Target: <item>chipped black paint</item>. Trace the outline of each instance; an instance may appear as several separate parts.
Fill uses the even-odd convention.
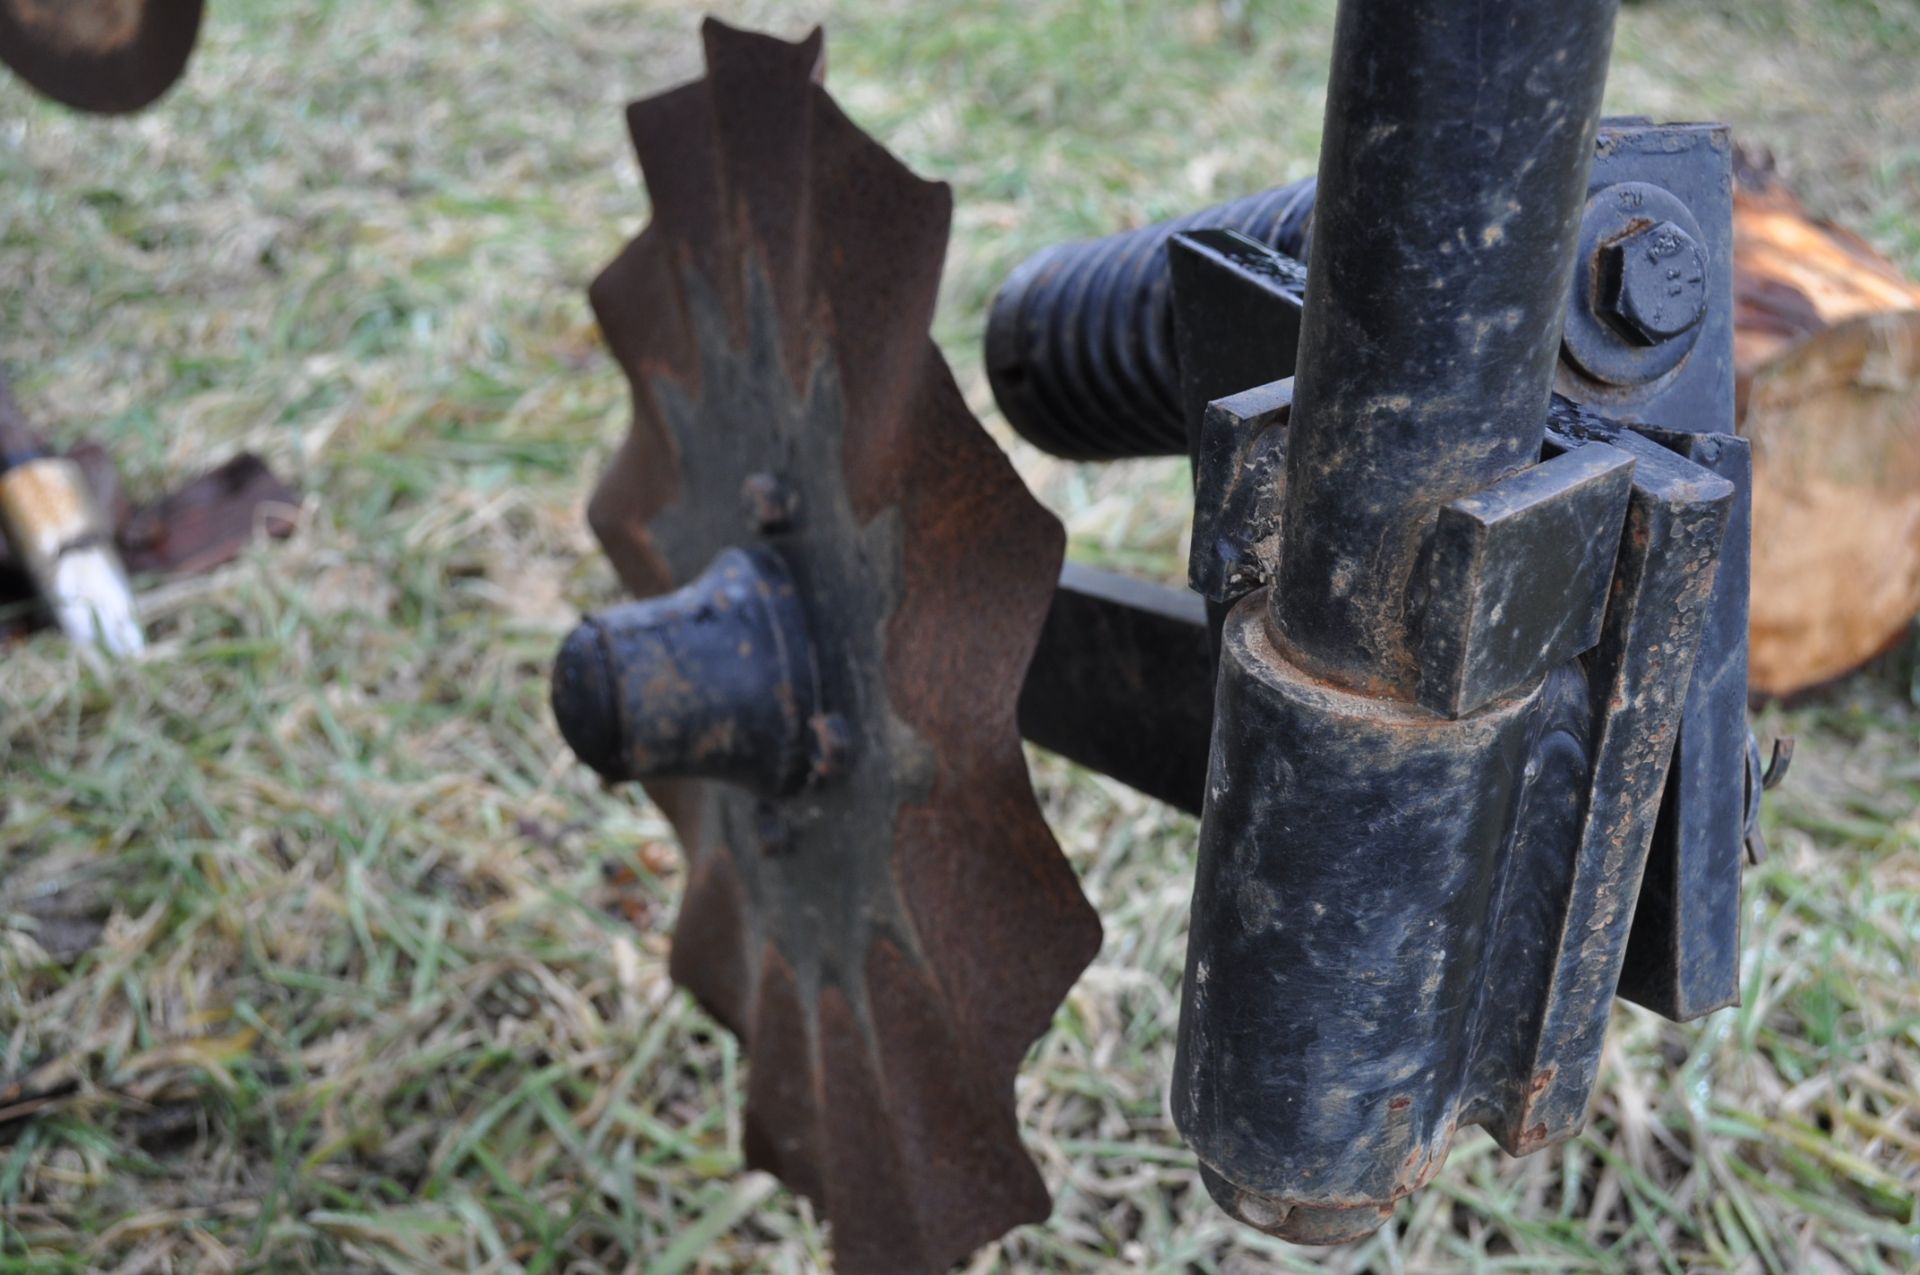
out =
[[[1594,649],[1456,721],[1410,704],[1345,691],[1298,668],[1260,614],[1264,596],[1243,598],[1226,627],[1175,1080],[1175,1119],[1200,1155],[1216,1198],[1238,1217],[1291,1238],[1321,1243],[1374,1229],[1393,1203],[1436,1172],[1458,1127],[1480,1123],[1516,1155],[1571,1136],[1582,1122],[1705,615],[1734,486],[1662,447],[1560,401],[1549,422],[1549,450],[1560,455],[1601,448],[1631,455],[1634,476],[1604,621]]]
[[[1604,82],[1615,10],[1613,0],[1547,5],[1462,6],[1446,0],[1404,0],[1396,4],[1345,3],[1339,9],[1291,421],[1272,620],[1305,667],[1347,685],[1410,695],[1418,680],[1406,603],[1409,580],[1438,507],[1537,460]]]
[[[1728,432],[1732,426],[1731,137],[1726,125],[1604,120],[1596,137],[1582,226],[1587,255],[1577,256],[1567,298],[1566,331],[1554,389],[1573,400],[1601,406],[1618,419],[1705,432]],[[1311,178],[1104,239],[1047,247],[1015,269],[997,292],[987,335],[990,377],[997,402],[1020,434],[1047,451],[1072,459],[1111,459],[1141,455],[1179,455],[1190,449],[1182,403],[1188,358],[1175,321],[1179,242],[1208,227],[1229,230],[1275,250],[1274,270],[1308,254],[1317,185]],[[1611,239],[1656,219],[1614,215],[1622,196],[1643,204],[1650,198],[1696,240],[1704,266],[1702,319],[1665,343],[1634,342],[1596,312],[1594,280]],[[1291,339],[1270,342],[1258,362],[1235,383],[1213,384],[1208,399],[1294,374],[1298,317],[1277,313],[1261,322],[1294,325]],[[1592,359],[1623,359],[1617,383],[1584,373],[1575,346]],[[1103,392],[1079,397],[1068,388],[1085,384]],[[1259,264],[1243,259],[1234,263],[1249,275]],[[1283,276],[1289,290],[1302,286],[1290,273]]]
[[[1380,1226],[1383,1207],[1418,1187],[1438,1168],[1459,1122],[1472,1051],[1471,1018],[1491,930],[1486,923],[1512,838],[1511,815],[1542,718],[1543,681],[1458,722],[1343,690],[1302,672],[1273,647],[1261,592],[1238,603],[1224,630],[1207,807],[1202,826],[1173,1087],[1174,1120],[1210,1171],[1216,1200],[1241,1219],[1288,1237],[1325,1242],[1355,1238]]]

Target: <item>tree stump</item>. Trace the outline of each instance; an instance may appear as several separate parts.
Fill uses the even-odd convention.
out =
[[[1856,235],[1814,219],[1772,171],[1771,161],[1740,157],[1734,201],[1737,389],[1741,432],[1752,441],[1754,462],[1750,688],[1759,694],[1786,695],[1842,676],[1903,639],[1920,604],[1920,289]]]

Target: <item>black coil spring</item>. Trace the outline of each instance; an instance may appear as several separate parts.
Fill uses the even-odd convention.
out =
[[[1102,460],[1187,453],[1173,330],[1167,242],[1177,232],[1212,228],[1233,229],[1290,256],[1304,259],[1316,184],[1309,179],[1128,232],[1044,249],[1017,267],[998,290],[992,304],[986,341],[986,358],[992,393],[1019,435],[1052,454],[1071,460]]]

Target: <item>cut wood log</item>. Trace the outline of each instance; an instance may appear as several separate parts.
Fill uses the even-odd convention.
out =
[[[1737,169],[1734,207],[1736,322],[1735,355],[1741,432],[1753,442],[1754,468],[1750,686],[1757,694],[1786,695],[1842,676],[1903,639],[1920,607],[1920,289],[1858,236],[1813,218],[1765,162],[1743,155]]]

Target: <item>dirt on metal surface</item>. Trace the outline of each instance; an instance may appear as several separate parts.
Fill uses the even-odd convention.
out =
[[[769,799],[719,784],[681,781],[648,785],[677,827],[689,864],[671,971],[749,1051],[746,1158],[816,1201],[833,1223],[838,1269],[851,1275],[942,1271],[976,1246],[1048,1213],[1047,1190],[1021,1144],[1011,1088],[1020,1059],[1099,945],[1099,927],[1035,802],[1018,740],[1015,701],[1053,592],[1064,536],[971,415],[929,334],[952,205],[948,188],[918,179],[844,117],[822,88],[820,34],[792,44],[707,23],[708,77],[633,106],[628,118],[653,202],[653,221],[592,286],[594,309],[634,392],[634,427],[591,501],[589,519],[627,587],[649,597],[693,578],[721,549],[755,540],[780,553],[808,605],[823,706],[847,721],[831,768],[796,796]]]

